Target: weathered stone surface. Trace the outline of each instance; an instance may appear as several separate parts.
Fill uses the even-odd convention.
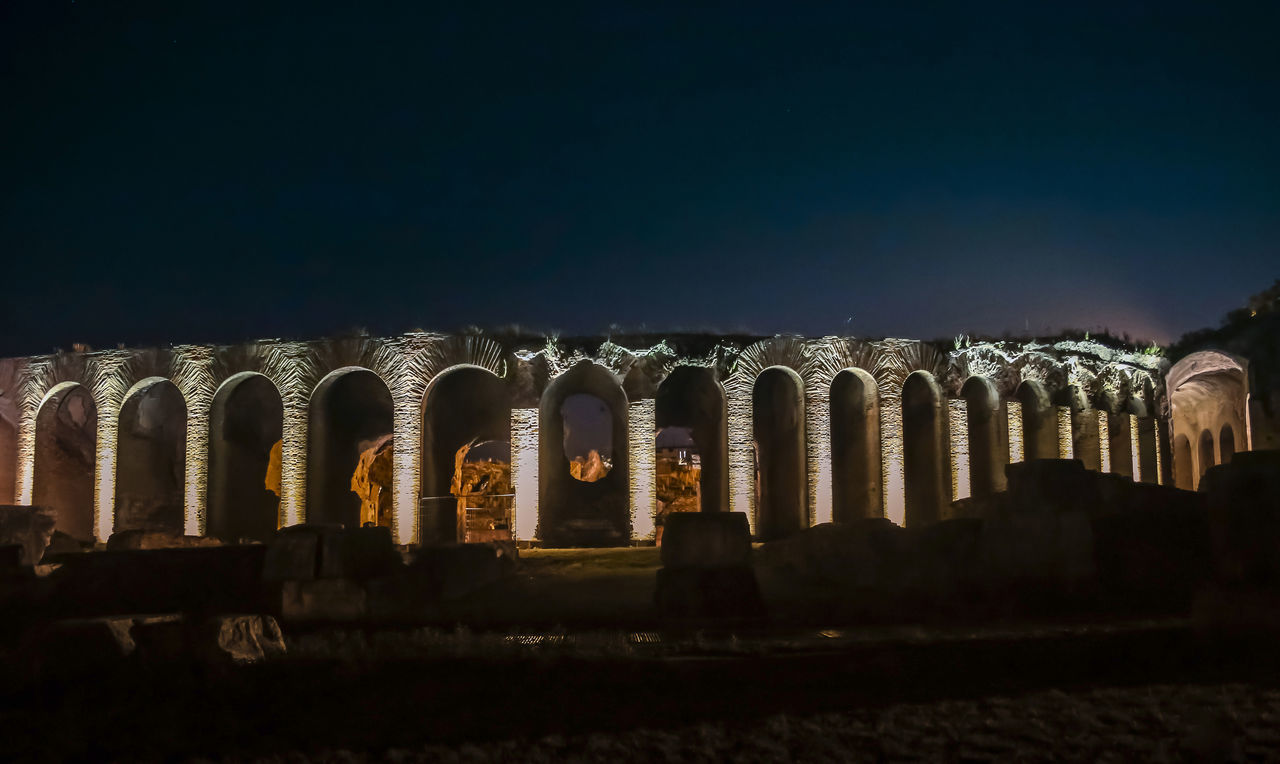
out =
[[[502,579],[515,571],[517,562],[513,545],[508,542],[488,542],[482,543],[443,545],[420,548],[406,571],[407,576],[438,598],[453,599]]]
[[[163,530],[133,529],[113,533],[109,538],[106,545],[107,551],[199,548],[206,548],[223,546],[222,542],[215,538],[202,536],[190,536]]]
[[[357,582],[345,579],[320,579],[309,581],[287,581],[280,585],[280,613],[283,620],[308,622],[321,621],[354,621],[363,619],[367,613],[367,596],[365,588]]]
[[[723,565],[712,567],[695,567],[663,568],[658,571],[655,595],[655,606],[662,617],[672,619],[761,619],[765,613],[764,603],[754,571],[749,565]]]
[[[273,582],[342,578],[361,580],[394,574],[404,567],[401,555],[393,543],[389,528],[379,527],[345,529],[340,526],[324,525],[300,525],[282,529],[269,545],[264,570],[264,581]]]
[[[54,589],[47,606],[58,613],[83,614],[260,612],[265,610],[262,571],[266,549],[261,544],[210,548],[109,551],[62,556],[60,568],[46,579]]]
[[[0,546],[17,545],[23,549],[21,563],[33,566],[41,560],[53,536],[57,516],[51,509],[40,507],[5,505],[0,507]]]
[[[740,512],[698,513],[674,513],[667,517],[662,539],[661,559],[665,568],[696,566],[749,565],[751,556],[751,537],[746,515]]]
[[[870,588],[898,586],[901,578],[900,571],[907,563],[910,548],[907,531],[884,518],[861,520],[845,524],[820,524],[785,539],[765,544],[753,555],[756,565],[786,570],[800,577],[840,582],[853,588]]]
[[[1230,463],[1213,467],[1200,480],[1200,491],[1206,496],[1210,521],[1215,576],[1221,584],[1280,589],[1280,451],[1254,451],[1237,453]]]
[[[263,579],[267,582],[274,582],[312,580],[317,577],[319,570],[320,540],[322,529],[317,526],[298,525],[280,529],[268,545],[264,562]]]
[[[1100,500],[1096,474],[1086,470],[1081,459],[1035,459],[1006,465],[1008,485],[1008,510],[1015,513],[1038,512],[1060,513],[1065,512],[1091,512],[1098,508]]]
[[[206,661],[239,665],[257,663],[286,653],[287,649],[282,633],[275,618],[269,615],[248,614],[218,616],[205,621],[197,628],[194,637],[196,654]]]

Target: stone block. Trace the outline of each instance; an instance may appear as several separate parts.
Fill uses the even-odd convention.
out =
[[[263,571],[263,580],[270,583],[311,580],[317,577],[320,554],[320,530],[306,526],[293,526],[279,530],[267,547]]]
[[[517,562],[514,547],[510,542],[487,542],[483,543],[432,546],[419,548],[406,572],[407,576],[434,596],[443,599],[454,599],[510,575],[515,571]]]
[[[1096,474],[1085,469],[1082,461],[1075,459],[1037,459],[1006,465],[1008,491],[1007,508],[1012,513],[1097,512],[1101,498]]]
[[[53,537],[56,515],[52,509],[43,507],[4,505],[0,507],[0,546],[17,545],[22,548],[21,564],[34,565],[40,562]]]
[[[325,621],[360,621],[367,615],[367,595],[364,587],[357,582],[346,579],[319,579],[310,581],[287,581],[280,585],[280,615],[286,621],[314,622]]]
[[[222,542],[212,537],[190,536],[180,533],[161,530],[139,529],[131,529],[113,533],[109,538],[106,545],[107,551],[166,549],[205,548],[223,546]]]
[[[361,580],[394,574],[403,567],[402,559],[392,539],[389,527],[369,527],[326,531],[321,534],[319,572],[319,578],[341,578]]]
[[[256,663],[285,654],[287,650],[282,633],[276,619],[269,615],[252,614],[218,616],[207,620],[197,626],[193,635],[193,647],[197,657],[207,662],[218,664],[244,665]]]
[[[1053,514],[1011,514],[1005,517],[990,518],[982,524],[980,545],[983,570],[989,586],[1000,588],[1004,586],[1046,586],[1056,589],[1071,590],[1091,583],[1095,579],[1094,544],[1091,520],[1084,511]]]
[[[1253,451],[1237,453],[1230,463],[1213,467],[1202,477],[1199,488],[1206,498],[1212,542],[1215,576],[1219,583],[1232,586],[1262,587],[1280,590],[1280,451]]]
[[[664,568],[730,566],[750,565],[751,557],[751,539],[746,514],[739,512],[684,512],[667,515],[662,538],[661,558]]]
[[[655,594],[655,605],[661,617],[671,619],[756,619],[764,617],[765,611],[759,586],[753,569],[748,565],[666,568],[658,570]]]

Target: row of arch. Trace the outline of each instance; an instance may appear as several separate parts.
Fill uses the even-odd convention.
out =
[[[549,547],[628,543],[632,530],[629,482],[628,398],[617,376],[588,360],[561,374],[546,387],[539,404],[538,537]],[[260,373],[243,371],[219,386],[210,410],[206,533],[223,538],[267,538],[280,524],[281,441],[285,437],[283,400],[273,381]],[[352,471],[363,455],[386,448],[394,429],[394,405],[387,385],[373,370],[346,366],[327,375],[312,393],[308,409],[306,506],[308,521],[352,525],[367,521],[363,498],[353,490]],[[188,407],[174,382],[155,376],[133,385],[120,409],[115,445],[114,530],[148,527],[182,530]],[[449,494],[460,446],[479,441],[510,441],[512,405],[508,382],[480,366],[456,365],[433,377],[421,403],[421,475],[418,513],[422,540],[452,540],[458,535],[452,506],[438,501]],[[751,436],[754,445],[756,533],[762,540],[788,535],[809,524],[805,382],[793,368],[772,365],[759,373],[751,386]],[[86,387],[63,382],[47,394],[36,413],[33,502],[59,508],[59,530],[81,539],[93,537],[97,411]],[[837,373],[830,384],[830,449],[833,519],[838,522],[885,515],[885,451],[881,428],[892,396],[882,397],[877,380],[864,369],[850,368]],[[901,460],[907,525],[936,521],[952,498],[949,486],[951,443],[946,397],[929,371],[912,372],[900,390]],[[654,427],[687,427],[701,457],[699,507],[703,512],[729,509],[728,408],[725,390],[713,368],[678,366],[657,386]],[[1002,489],[1011,446],[1005,406],[991,380],[974,375],[960,389],[967,415],[968,493],[979,497]],[[597,482],[576,480],[570,475],[561,407],[575,393],[596,396],[609,410],[614,467]],[[1038,382],[1023,381],[1013,397],[1021,409],[1023,459],[1060,456],[1060,428],[1054,405],[1070,405],[1073,413],[1089,409],[1077,396],[1058,404]],[[1156,427],[1140,400],[1128,411],[1105,411],[1112,418],[1110,454],[1130,454],[1128,414],[1139,416],[1140,459],[1155,459]],[[1103,468],[1096,418],[1072,416],[1074,454],[1094,470]],[[1112,472],[1132,473],[1128,459],[1112,460]]]

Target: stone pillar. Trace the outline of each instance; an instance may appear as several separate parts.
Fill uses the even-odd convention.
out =
[[[283,410],[281,452],[281,497],[278,523],[284,528],[306,522],[307,467],[308,449],[309,403],[312,390],[308,379],[313,377],[308,347],[303,343],[282,343],[268,348],[271,361],[271,377],[281,396]]]
[[[1024,434],[1022,404],[1019,400],[1010,400],[1006,402],[1007,418],[1007,429],[1009,452],[1009,463],[1018,463],[1024,461]]]
[[[97,411],[97,434],[95,458],[94,518],[95,540],[106,541],[114,530],[115,520],[115,493],[117,458],[117,439],[120,413],[124,398],[130,386],[127,365],[130,355],[129,351],[109,351],[91,358],[88,369],[89,386]]]
[[[951,500],[956,501],[971,497],[971,484],[967,401],[963,398],[948,399],[951,489]]]
[[[514,496],[513,505],[513,539],[528,542],[535,540],[538,527],[539,465],[539,408],[512,408],[511,413],[511,453],[512,485]]]
[[[656,403],[655,399],[642,399],[629,404],[628,411],[630,510],[631,541],[653,541],[656,531]]]
[[[1058,450],[1058,456],[1062,459],[1071,459],[1075,457],[1071,410],[1069,406],[1056,406]]]
[[[406,545],[420,541],[420,519],[419,504],[421,468],[422,397],[415,387],[388,380],[388,385],[393,393],[393,493],[392,498],[393,536],[397,544]]]
[[[211,371],[214,349],[208,346],[184,345],[174,348],[172,380],[182,394],[187,408],[184,490],[184,534],[192,536],[204,535],[206,529],[209,440],[211,406],[217,387]]]
[[[727,430],[729,458],[730,498],[730,511],[746,513],[752,535],[756,534],[755,479],[755,451],[753,442],[752,391],[750,385],[736,385],[731,388],[726,386],[728,413]]]
[[[15,470],[14,502],[21,505],[30,505],[32,501],[34,477],[35,433],[36,417],[45,392],[35,388],[35,383],[30,374],[30,365],[24,362],[18,373],[20,381],[15,402],[18,409],[17,434],[17,448]],[[7,501],[9,497],[0,497]]]

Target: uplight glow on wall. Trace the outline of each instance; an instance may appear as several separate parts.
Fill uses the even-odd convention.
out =
[[[1018,463],[1024,461],[1024,448],[1023,439],[1024,433],[1023,426],[1022,405],[1020,401],[1010,400],[1007,404],[1007,415],[1009,458],[1009,463]]]
[[[630,512],[632,540],[651,540],[655,537],[656,483],[656,400],[644,399],[628,405],[629,472],[631,503]]]
[[[1139,420],[1136,415],[1130,414],[1128,416],[1130,433],[1129,444],[1130,456],[1132,467],[1131,475],[1135,481],[1141,480],[1144,476],[1142,475],[1140,454],[1140,445],[1141,441]]]
[[[881,418],[882,482],[884,497],[885,516],[891,521],[900,526],[905,524],[905,488],[902,402],[900,397],[887,398],[881,401]]]
[[[1071,411],[1070,406],[1056,406],[1058,451],[1059,458],[1066,459],[1075,459]]]
[[[1098,422],[1098,438],[1100,454],[1100,471],[1104,473],[1112,472],[1110,445],[1109,424],[1109,417],[1107,412],[1103,410],[1095,410]]]
[[[520,541],[534,541],[537,529],[538,513],[539,443],[539,408],[513,408],[511,412],[511,434],[512,482],[514,497],[514,537]]]
[[[951,496],[953,501],[969,498],[971,490],[970,460],[967,403],[964,398],[948,399],[948,408],[950,443]]]

